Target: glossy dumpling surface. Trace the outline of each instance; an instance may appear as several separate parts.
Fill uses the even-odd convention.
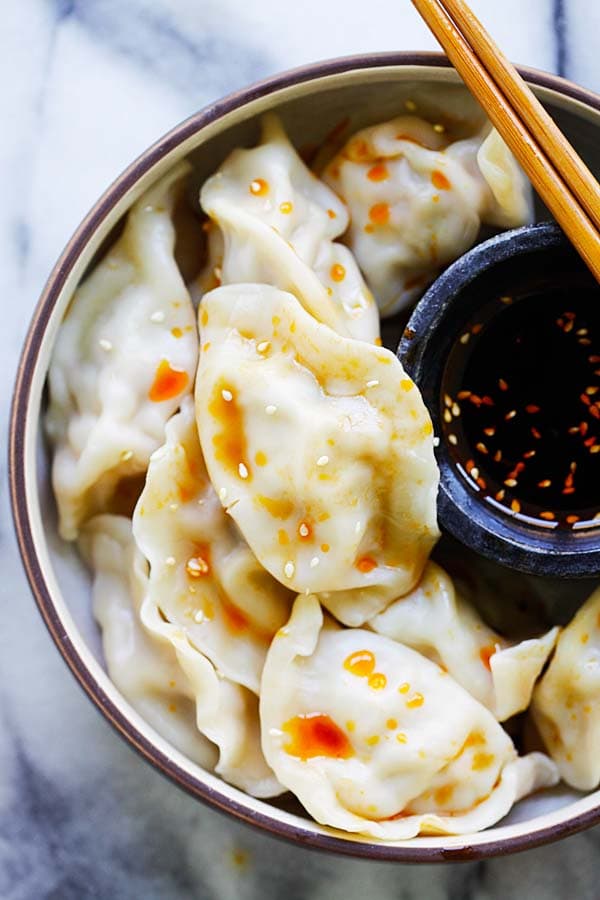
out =
[[[416,583],[438,534],[436,519],[437,466],[434,459],[432,425],[418,390],[390,351],[341,337],[308,315],[292,295],[263,285],[222,287],[206,295],[199,310],[203,339],[196,391],[198,426],[207,467],[220,499],[241,530],[256,557],[273,576],[296,591],[323,592],[323,601],[342,622],[359,624]]]
[[[152,455],[144,489],[137,504],[133,522],[136,543],[150,563],[148,594],[165,619],[183,629],[189,640],[229,679],[257,693],[267,648],[276,631],[288,618],[293,595],[260,565],[241,536],[234,522],[225,512],[209,480],[198,439],[193,398],[186,397],[180,411],[167,423],[165,444]]]
[[[390,315],[416,298],[443,267],[474,245],[481,223],[513,228],[532,220],[531,188],[512,156],[497,134],[486,126],[471,138],[450,142],[443,126],[431,124],[415,116],[407,115],[364,129],[353,136],[326,168],[323,177],[347,204],[350,212],[350,225],[347,240],[375,296],[382,315]]]
[[[127,480],[144,473],[151,454],[162,442],[165,422],[177,408],[183,396],[192,390],[198,343],[195,316],[190,297],[174,258],[175,233],[171,216],[176,196],[190,170],[186,163],[181,163],[144,194],[129,211],[122,236],[77,290],[58,335],[49,371],[50,401],[46,425],[54,447],[52,480],[59,511],[59,528],[64,539],[74,539],[81,524],[92,515],[119,507],[119,489],[127,493]]]
[[[600,588],[592,594],[560,636],[554,656],[534,694],[532,709],[533,717],[548,750],[558,767],[562,777],[569,785],[581,790],[593,790],[600,784]]]
[[[377,307],[349,248],[335,241],[348,226],[348,214],[342,201],[306,167],[287,137],[279,119],[273,113],[263,116],[261,142],[256,148],[235,150],[201,189],[201,204],[213,222],[209,237],[209,272],[202,275],[201,284],[210,285],[211,273],[217,284],[264,283],[292,292],[310,313],[342,334],[373,343],[380,336]]]
[[[474,608],[458,595],[449,576],[435,563],[429,561],[420,582],[413,591],[397,600],[368,624],[376,631],[413,648],[444,667],[452,677],[501,721],[522,711],[528,706],[535,683],[557,640],[559,630],[555,628],[542,637],[513,643],[506,640],[485,625]]]
[[[290,622],[280,631],[271,646],[263,674],[260,707],[264,754],[283,785],[292,790],[312,816],[323,824],[382,839],[401,840],[422,833],[462,834],[479,830],[498,822],[524,793],[557,781],[556,767],[541,753],[519,759],[510,739],[490,713],[435,664],[397,642],[363,629],[341,629],[332,622],[325,623],[316,596],[300,596],[296,601]]]

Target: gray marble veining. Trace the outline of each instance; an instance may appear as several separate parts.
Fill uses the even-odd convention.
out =
[[[85,898],[169,898],[359,900],[369,897],[438,900],[486,900],[513,896],[593,899],[598,896],[600,830],[593,830],[551,846],[505,859],[442,867],[394,866],[327,857],[276,842],[203,807],[164,780],[118,739],[76,686],[45,631],[22,574],[8,510],[5,464],[2,460],[0,539],[2,618],[0,633],[0,899],[5,900],[81,900]],[[73,228],[105,186],[142,149],[180,119],[228,91],[275,71],[322,57],[369,50],[433,48],[434,43],[408,1],[372,0],[362,7],[343,0],[307,0],[301,5],[266,0],[29,0],[3,4],[0,63],[2,205],[0,209],[0,275],[3,321],[0,331],[1,425],[4,434],[18,350],[43,280]],[[588,0],[481,0],[472,4],[513,59],[569,76],[592,88],[600,89],[600,5]]]

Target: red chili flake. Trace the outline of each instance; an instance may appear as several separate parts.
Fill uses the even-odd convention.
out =
[[[504,378],[500,378],[498,382],[500,389],[504,391],[508,390],[508,385]]]
[[[566,322],[563,329],[564,333],[568,333],[572,331],[573,329],[573,322],[568,320],[567,324]]]
[[[483,429],[483,431],[486,436],[490,436],[490,437],[495,435],[496,431],[495,427],[488,427]]]
[[[481,477],[476,478],[476,482],[481,489],[483,490],[487,489],[487,484],[485,480]]]
[[[504,417],[506,421],[508,421],[514,418],[517,414],[516,410],[511,410]]]
[[[468,399],[472,403],[476,406],[478,407],[482,404],[482,400],[478,395],[471,393]]]
[[[476,335],[482,331],[483,325],[479,323],[477,323],[471,327],[471,334]]]
[[[470,459],[466,461],[466,470],[469,474],[471,471],[475,466],[475,464],[474,460]]]
[[[584,446],[588,447],[592,446],[595,442],[596,441],[596,437],[595,436],[591,436],[591,437],[587,439],[583,442]]]
[[[589,397],[584,393],[582,393],[579,398],[581,402],[588,406],[590,406],[591,405],[591,401]]]
[[[586,387],[585,391],[586,395],[590,396],[594,396],[600,389],[598,386],[592,385],[594,386],[590,386]]]
[[[549,479],[545,479],[541,481],[539,481],[537,486],[541,488],[547,488],[551,486],[551,480]]]
[[[501,501],[504,499],[505,495],[505,491],[502,489],[496,493],[495,498],[497,501]]]
[[[525,406],[525,408],[526,412],[530,414],[535,414],[539,412],[540,411],[540,407],[534,404],[529,404]]]
[[[483,442],[479,442],[476,444],[476,448],[480,453],[484,454],[488,454],[488,450],[484,443]]]
[[[564,317],[569,320],[572,321],[576,318],[576,314],[573,312],[567,312],[563,313]]]
[[[471,396],[471,392],[467,390],[458,391],[457,398],[461,400],[467,399]]]
[[[513,512],[518,513],[519,513],[521,509],[521,505],[519,501],[517,499],[513,499],[511,502],[511,508]]]
[[[600,355],[591,355],[588,357],[588,361],[593,364],[600,363]]]
[[[572,487],[567,487],[569,488],[563,488],[562,493],[565,495],[569,495],[574,493],[576,488]]]
[[[529,459],[536,455],[536,451],[534,450],[530,450],[523,454],[523,458],[528,459]]]
[[[559,317],[556,321],[556,323],[561,329],[564,328],[564,323],[565,325],[564,319],[561,317]]]
[[[594,405],[590,407],[589,412],[591,416],[597,419],[600,419],[600,409],[598,409],[598,407]]]
[[[499,448],[495,453],[493,458],[495,462],[500,462],[502,458],[502,452]]]
[[[590,453],[595,454],[599,452],[600,452],[600,444],[594,444],[590,449]]]
[[[555,518],[555,514],[550,511],[544,511],[540,513],[540,517],[546,520],[554,520]]]
[[[576,515],[570,515],[566,517],[566,522],[571,525],[574,524],[579,521],[579,517]]]
[[[590,339],[586,338],[579,338],[578,343],[583,346],[590,346],[592,342]]]
[[[482,403],[485,405],[489,406],[493,406],[494,405],[494,401],[493,400],[490,396],[486,395],[484,395],[481,399]]]
[[[531,432],[534,438],[539,439],[541,439],[542,436],[540,432],[536,428],[532,427]]]
[[[587,432],[589,427],[589,423],[585,421],[582,421],[579,426],[579,431],[582,436],[584,436]]]

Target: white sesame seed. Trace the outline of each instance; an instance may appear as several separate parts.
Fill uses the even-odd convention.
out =
[[[270,347],[270,342],[268,341],[261,341],[257,346],[257,350],[259,353],[263,353],[267,352]]]
[[[176,561],[175,557],[171,556],[168,556],[165,560],[165,565],[172,567],[176,565]]]
[[[248,470],[245,464],[241,462],[238,466],[238,470],[240,478],[244,479],[248,479],[249,474]]]
[[[113,347],[113,344],[108,340],[103,338],[98,341],[100,348],[107,352],[111,351]]]
[[[220,266],[215,266],[213,270],[214,275],[216,279],[221,280],[222,276],[222,270]]]
[[[227,496],[227,489],[223,487],[219,490],[218,494],[221,501],[222,502],[224,502]]]
[[[174,502],[169,505],[169,510],[175,512],[173,511],[177,511],[180,505]]]
[[[165,313],[159,310],[154,312],[150,317],[151,322],[156,323],[160,323],[164,322],[165,318]]]
[[[233,395],[231,391],[224,389],[221,392],[222,398],[227,402],[229,402],[233,400]]]
[[[409,99],[405,103],[405,107],[408,111],[412,112],[416,111],[417,107],[417,105],[414,101]]]
[[[129,460],[134,456],[133,452],[130,448],[129,450],[126,450],[122,451],[120,457],[121,461],[125,462]]]
[[[284,567],[284,573],[287,578],[290,579],[294,576],[295,568],[293,561],[287,561]]]
[[[358,534],[360,533],[361,529],[361,522],[359,521],[357,521],[355,525],[355,533]]]
[[[378,380],[374,379],[367,382],[366,387],[369,388],[373,387],[378,386],[380,382]]]
[[[320,562],[319,557],[316,556],[311,559],[310,564],[310,568],[316,568],[319,564]]]
[[[445,128],[441,123],[436,123],[438,124],[434,124],[433,129],[436,133],[444,133],[446,129]]]
[[[299,534],[303,537],[307,537],[309,534],[309,530],[306,524],[305,523],[301,523],[299,527]]]
[[[279,737],[283,735],[283,731],[279,729],[272,727],[274,728],[270,728],[268,732],[270,737]]]
[[[273,405],[268,405],[265,407],[265,411],[267,415],[273,415],[277,411],[277,407]]]
[[[329,461],[329,457],[326,455],[321,455],[317,460],[316,465],[320,467],[327,465]]]
[[[194,615],[194,621],[199,624],[203,621],[205,617],[203,611],[201,610],[197,610]]]
[[[458,440],[455,434],[450,434],[449,433],[448,438],[449,443],[455,446],[458,444]],[[437,446],[439,445],[439,438],[434,438],[434,445]]]

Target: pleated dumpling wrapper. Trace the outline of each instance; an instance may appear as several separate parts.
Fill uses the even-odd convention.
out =
[[[182,162],[151,188],[131,207],[122,236],[77,290],[58,334],[49,370],[50,400],[46,426],[54,448],[52,479],[59,512],[59,529],[64,539],[75,539],[81,524],[96,513],[119,510],[121,490],[126,496],[128,480],[145,473],[150,455],[162,443],[165,422],[178,407],[184,394],[191,392],[197,360],[198,340],[194,309],[174,257],[175,232],[172,219],[174,203],[190,168]]]
[[[384,316],[390,315],[412,302],[435,277],[441,268],[457,258],[474,244],[482,224],[503,227],[515,227],[532,221],[532,192],[529,184],[514,158],[498,134],[487,125],[470,138],[451,142],[443,125],[427,123],[417,116],[405,115],[356,133],[325,169],[322,177],[346,203],[350,212],[350,228],[346,239],[360,266]]]
[[[195,706],[188,679],[180,668],[173,648],[147,631],[140,621],[140,613],[148,585],[148,565],[135,546],[132,535],[131,520],[121,516],[101,515],[93,518],[82,528],[78,544],[83,557],[93,574],[92,598],[94,615],[102,631],[103,651],[110,679],[135,711],[161,736],[187,757],[206,769],[212,770],[217,762],[217,751],[214,745],[197,730]]]
[[[528,708],[535,683],[556,643],[560,629],[554,628],[541,637],[514,643],[501,637],[483,622],[475,609],[456,593],[452,580],[437,564],[429,562],[418,585],[408,594],[395,601],[383,612],[370,621],[369,625],[377,632],[413,648],[440,665],[476,699],[490,710],[500,722]]]
[[[556,766],[543,754],[535,753],[519,758],[510,739],[491,714],[438,666],[397,642],[363,629],[341,629],[332,622],[325,622],[316,596],[298,596],[289,623],[280,631],[271,646],[263,673],[260,708],[264,754],[280,781],[295,794],[307,810],[319,823],[383,840],[403,840],[421,834],[463,834],[477,832],[498,822],[521,797],[541,787],[557,783]]]
[[[188,638],[225,677],[258,693],[263,664],[270,640],[288,618],[294,595],[260,565],[221,504],[208,478],[198,438],[193,399],[189,397],[183,401],[181,409],[167,424],[164,445],[152,455],[145,486],[134,512],[133,529],[137,544],[150,564],[148,596],[166,620],[182,629]]]
[[[265,283],[292,292],[311,314],[343,335],[370,342],[379,338],[379,320],[377,306],[348,247],[335,241],[348,227],[348,213],[340,199],[308,169],[290,142],[277,115],[267,114],[263,117],[261,143],[253,149],[236,149],[204,185],[201,192],[201,205],[212,221],[209,236],[209,262],[200,280],[203,289],[221,284],[246,283]]]
[[[535,691],[531,709],[533,718],[548,751],[557,765],[562,777],[569,785],[580,790],[594,790],[600,785],[600,587],[587,600],[561,634],[553,659]]]
[[[219,497],[261,564],[276,578],[296,592],[318,592],[329,609],[345,624],[359,624],[380,611],[389,601],[411,589],[418,580],[437,535],[436,510],[438,471],[434,456],[432,423],[418,391],[391,351],[344,338],[311,317],[291,294],[261,284],[220,287],[204,297],[200,311],[202,346],[196,388],[196,408],[201,444],[209,473]]]

